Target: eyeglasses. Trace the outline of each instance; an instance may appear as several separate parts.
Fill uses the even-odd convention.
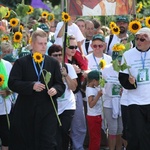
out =
[[[141,40],[139,41],[143,42],[146,40],[144,38],[140,38],[136,37],[135,39],[136,41]]]
[[[102,45],[93,45],[94,48],[98,48],[96,47],[101,48],[104,46]]]
[[[70,46],[67,48],[72,49],[77,49],[78,46]]]
[[[52,54],[53,57],[59,57],[57,56],[61,57],[63,55],[61,54]]]

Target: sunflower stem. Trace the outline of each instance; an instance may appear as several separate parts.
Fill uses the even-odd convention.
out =
[[[50,96],[51,101],[56,115],[57,119],[59,123],[59,126],[62,126],[62,124],[58,115],[57,110],[54,103],[52,96]],[[42,74],[46,87],[47,90],[49,90],[48,84],[46,82],[45,77],[43,71],[43,70],[38,62],[40,69],[41,71],[42,69]]]
[[[6,101],[4,97],[4,102],[6,114],[7,121],[8,125],[8,129],[10,129],[10,122],[8,114],[7,106],[6,105]]]

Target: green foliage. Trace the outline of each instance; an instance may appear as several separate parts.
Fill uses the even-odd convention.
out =
[[[16,9],[16,13],[19,15],[17,16],[24,17],[28,14],[27,13],[30,9],[28,5],[20,4],[18,4]]]
[[[8,11],[8,7],[6,7],[0,6],[0,20],[6,16]]]

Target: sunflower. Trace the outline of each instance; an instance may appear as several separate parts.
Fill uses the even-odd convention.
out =
[[[118,43],[120,44],[115,44],[112,48],[113,51],[117,52],[125,50],[125,48],[124,44],[122,44]]]
[[[19,21],[19,20],[15,18],[11,18],[13,19],[10,19],[10,24],[12,27],[16,27],[18,25]]]
[[[146,17],[145,21],[145,25],[150,28],[150,17]]]
[[[117,26],[115,22],[110,22],[109,26],[110,28],[111,29],[116,26]]]
[[[120,32],[120,28],[117,26],[113,27],[111,30],[112,34],[114,34],[118,35]]]
[[[20,25],[20,31],[23,31],[24,30],[24,26],[22,25]]]
[[[55,18],[54,14],[53,13],[49,13],[48,18],[48,19],[51,23]]]
[[[104,69],[106,65],[106,61],[103,59],[101,59],[99,65],[101,69]]]
[[[2,35],[1,41],[8,41],[9,39],[9,37],[5,35],[3,37]]]
[[[36,63],[41,63],[43,60],[42,54],[37,52],[36,51],[33,55],[33,58]]]
[[[141,2],[140,2],[136,10],[137,14],[138,13],[141,11],[143,6]]]
[[[3,86],[4,82],[4,75],[2,74],[0,74],[0,86]]]
[[[62,19],[64,22],[68,22],[71,18],[69,14],[64,12],[62,12]]]
[[[128,26],[130,32],[135,34],[139,29],[141,29],[142,26],[140,22],[135,20],[133,22],[132,20],[129,24],[129,28]]]
[[[5,19],[9,17],[10,16],[10,12],[9,10],[4,18],[5,18]]]
[[[13,39],[13,41],[18,43],[22,40],[22,36],[23,37],[21,32],[15,32]]]
[[[34,9],[33,7],[29,5],[29,9],[27,13],[28,15],[33,13]]]
[[[42,17],[47,18],[49,14],[48,12],[44,11],[43,11],[41,15]]]

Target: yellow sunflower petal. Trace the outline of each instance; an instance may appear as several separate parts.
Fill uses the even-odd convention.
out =
[[[10,16],[10,12],[9,10],[4,18],[8,18]]]
[[[1,41],[8,41],[9,39],[9,37],[5,35],[6,36],[2,36]]]
[[[54,21],[55,17],[53,13],[49,13],[48,18],[48,19],[50,22]]]
[[[71,18],[69,14],[64,12],[62,12],[62,19],[64,22],[68,22]]]
[[[145,21],[145,25],[150,28],[150,17],[146,17]]]
[[[23,36],[21,32],[15,32],[13,39],[13,41],[18,43],[21,42]]]
[[[29,12],[28,10],[27,14],[32,14],[34,12],[34,8],[33,7],[29,5]]]
[[[15,18],[11,18],[13,19],[10,19],[10,24],[12,27],[16,27],[18,25],[19,21],[19,20]]]
[[[118,35],[120,32],[120,28],[117,26],[113,27],[111,30],[112,34],[114,34]]]
[[[36,63],[41,63],[42,62],[44,58],[43,58],[41,53],[36,52],[33,54],[33,58]]]
[[[49,14],[48,12],[44,11],[43,11],[41,15],[43,17],[47,18]]]
[[[137,9],[136,10],[137,13],[139,13],[142,9],[143,6],[141,2],[140,2]]]
[[[101,69],[104,69],[106,65],[106,61],[103,59],[101,59],[99,65]]]
[[[2,74],[0,74],[0,85],[1,87],[4,83],[4,75]]]
[[[129,27],[128,28],[130,32],[135,34],[139,29],[141,29],[142,26],[140,22],[135,20],[133,22],[132,20],[129,24]]]
[[[110,28],[111,29],[116,26],[117,26],[115,22],[110,22],[109,26]]]

